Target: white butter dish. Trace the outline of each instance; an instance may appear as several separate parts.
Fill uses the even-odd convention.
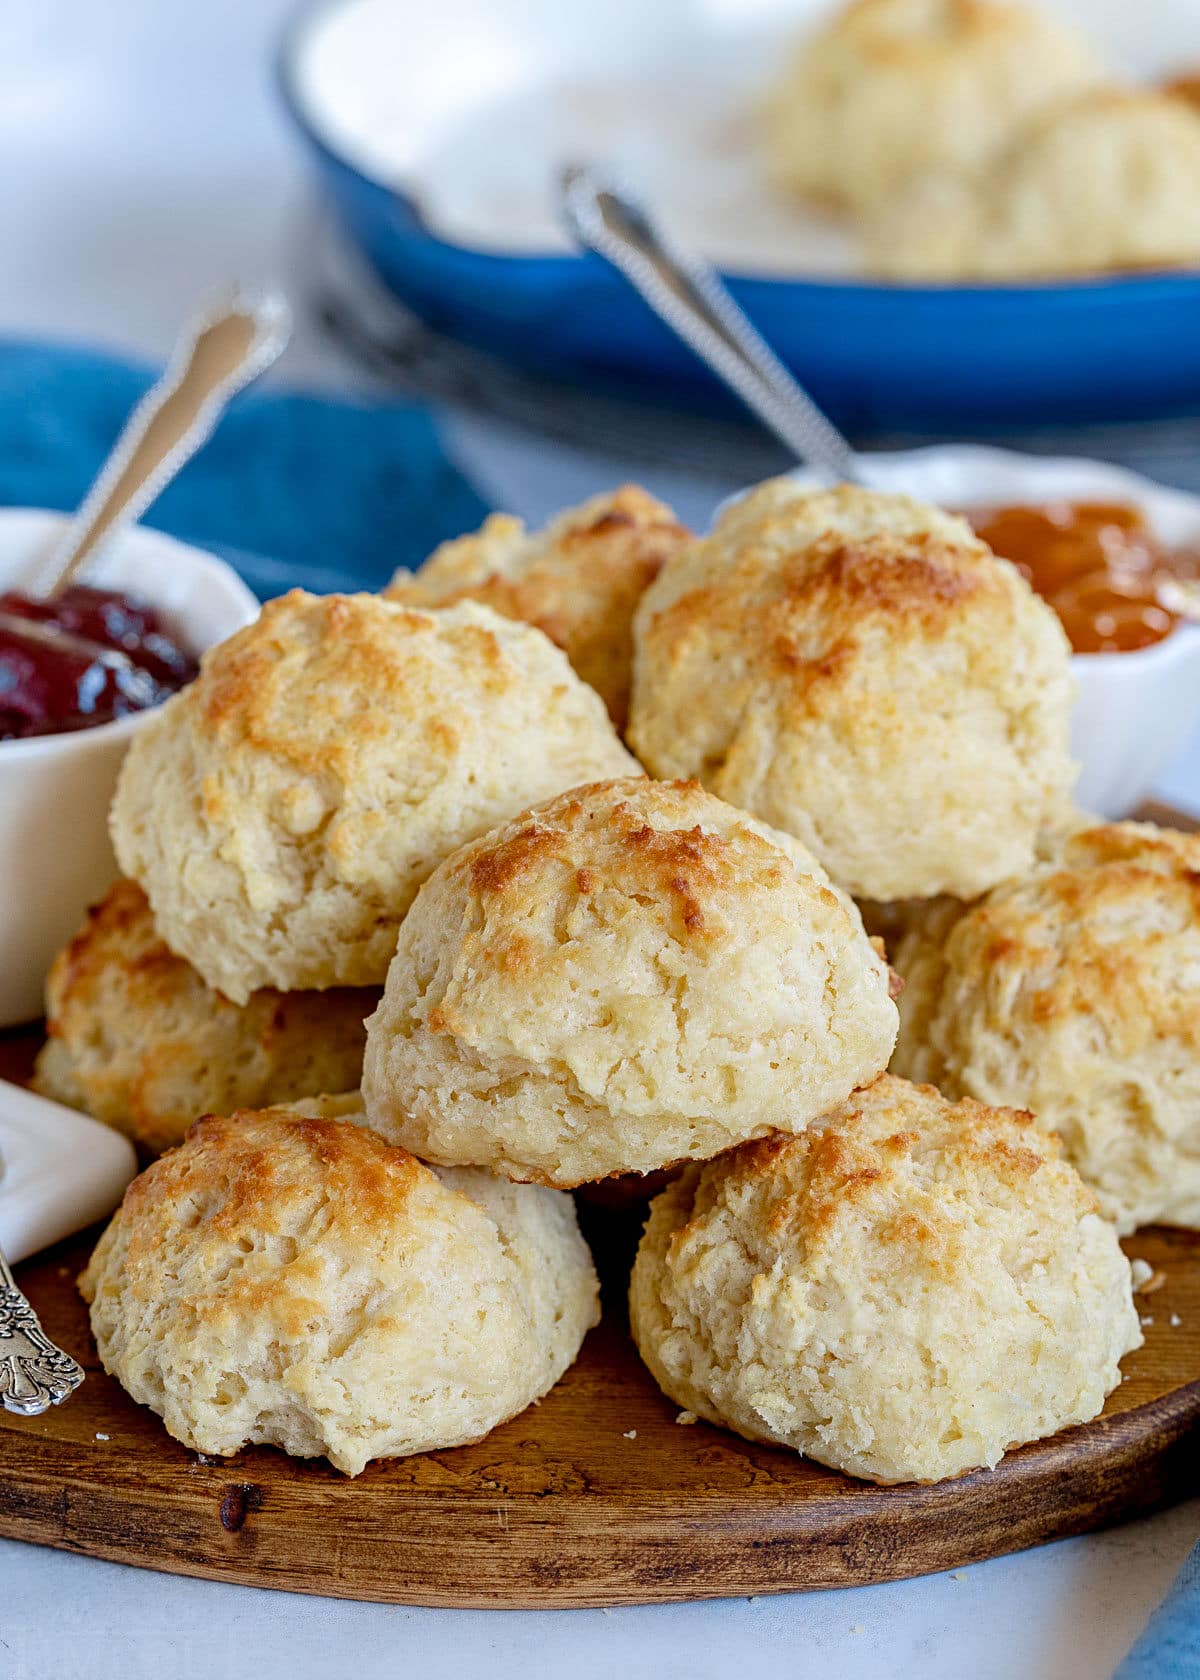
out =
[[[0,1158],[4,1167],[0,1182],[0,1246],[12,1264],[101,1219],[115,1207],[137,1170],[135,1151],[127,1138],[90,1118],[8,1082],[0,1080]]]

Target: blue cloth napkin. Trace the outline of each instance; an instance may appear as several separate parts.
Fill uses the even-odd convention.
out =
[[[1167,1597],[1152,1617],[1143,1634],[1117,1671],[1114,1680],[1195,1680],[1200,1674],[1200,1545],[1188,1556]]]
[[[228,558],[263,599],[296,584],[318,590],[381,587],[398,566],[416,567],[441,540],[476,528],[489,510],[446,454],[429,411],[411,402],[348,402],[283,392],[251,390],[234,400],[211,439],[151,508],[144,522]],[[77,348],[0,341],[0,503],[69,510],[77,506],[137,399],[156,378],[156,370]]]

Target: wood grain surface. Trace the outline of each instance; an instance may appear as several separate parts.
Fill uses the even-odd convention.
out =
[[[573,1368],[544,1401],[474,1446],[373,1465],[350,1481],[321,1461],[296,1461],[265,1447],[212,1463],[178,1445],[100,1369],[74,1282],[96,1232],[27,1262],[18,1276],[52,1335],[85,1365],[88,1380],[68,1403],[35,1420],[0,1414],[0,1534],[155,1569],[309,1593],[424,1605],[508,1607],[611,1605],[863,1584],[947,1569],[1113,1523],[1189,1495],[1200,1483],[1194,1428],[1200,1418],[1200,1236],[1177,1231],[1145,1230],[1125,1244],[1166,1279],[1139,1303],[1147,1320],[1144,1347],[1124,1361],[1125,1380],[1097,1421],[1010,1454],[997,1469],[930,1487],[876,1488],[698,1423],[684,1426],[637,1359],[625,1325],[624,1288],[640,1219],[593,1207],[582,1210],[604,1282],[604,1317]],[[23,1077],[35,1040],[0,1038],[0,1074]]]
[[[946,1569],[1121,1520],[1192,1493],[1200,1480],[1192,1430],[1200,1416],[1200,1238],[1180,1231],[1146,1230],[1126,1244],[1166,1278],[1144,1301],[1146,1345],[1124,1362],[1126,1379],[1097,1422],[1010,1454],[997,1469],[930,1487],[875,1488],[699,1423],[682,1425],[635,1355],[625,1323],[624,1289],[639,1217],[582,1209],[604,1282],[604,1317],[570,1372],[545,1400],[474,1446],[373,1465],[352,1481],[320,1461],[294,1461],[274,1449],[251,1448],[226,1461],[207,1462],[178,1444],[100,1368],[75,1283],[96,1233],[62,1244],[20,1267],[19,1278],[52,1336],[86,1366],[87,1380],[71,1401],[34,1420],[0,1413],[0,1531],[3,1535],[157,1569],[311,1593],[427,1605],[567,1607],[751,1594],[882,1581]],[[29,1059],[29,1041],[0,1041],[0,1071],[19,1074]]]

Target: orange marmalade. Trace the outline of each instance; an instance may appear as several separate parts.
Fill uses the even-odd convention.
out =
[[[1159,543],[1138,509],[1125,503],[1061,502],[1037,506],[1014,506],[971,510],[966,516],[978,534],[996,553],[1015,563],[1037,593],[1055,609],[1076,653],[1133,652],[1164,639],[1176,625],[1176,617],[1159,603],[1158,590],[1164,576],[1195,572],[1186,555],[1173,555]]]

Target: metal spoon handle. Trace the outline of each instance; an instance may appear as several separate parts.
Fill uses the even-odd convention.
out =
[[[209,437],[228,400],[275,361],[290,335],[290,312],[281,295],[237,294],[204,312],[186,326],[162,377],[138,404],[77,513],[60,537],[42,569],[37,592],[51,598],[67,587],[97,545],[122,525],[136,520]]]
[[[643,207],[612,181],[591,168],[571,166],[561,176],[561,209],[575,238],[619,270],[655,312],[756,414],[801,461],[835,481],[862,479],[856,453],[769,348],[707,262],[671,247]]]
[[[84,1381],[84,1372],[77,1362],[49,1339],[31,1305],[16,1283],[8,1263],[0,1250],[0,1402],[7,1411],[27,1416],[39,1415],[67,1398]]]

